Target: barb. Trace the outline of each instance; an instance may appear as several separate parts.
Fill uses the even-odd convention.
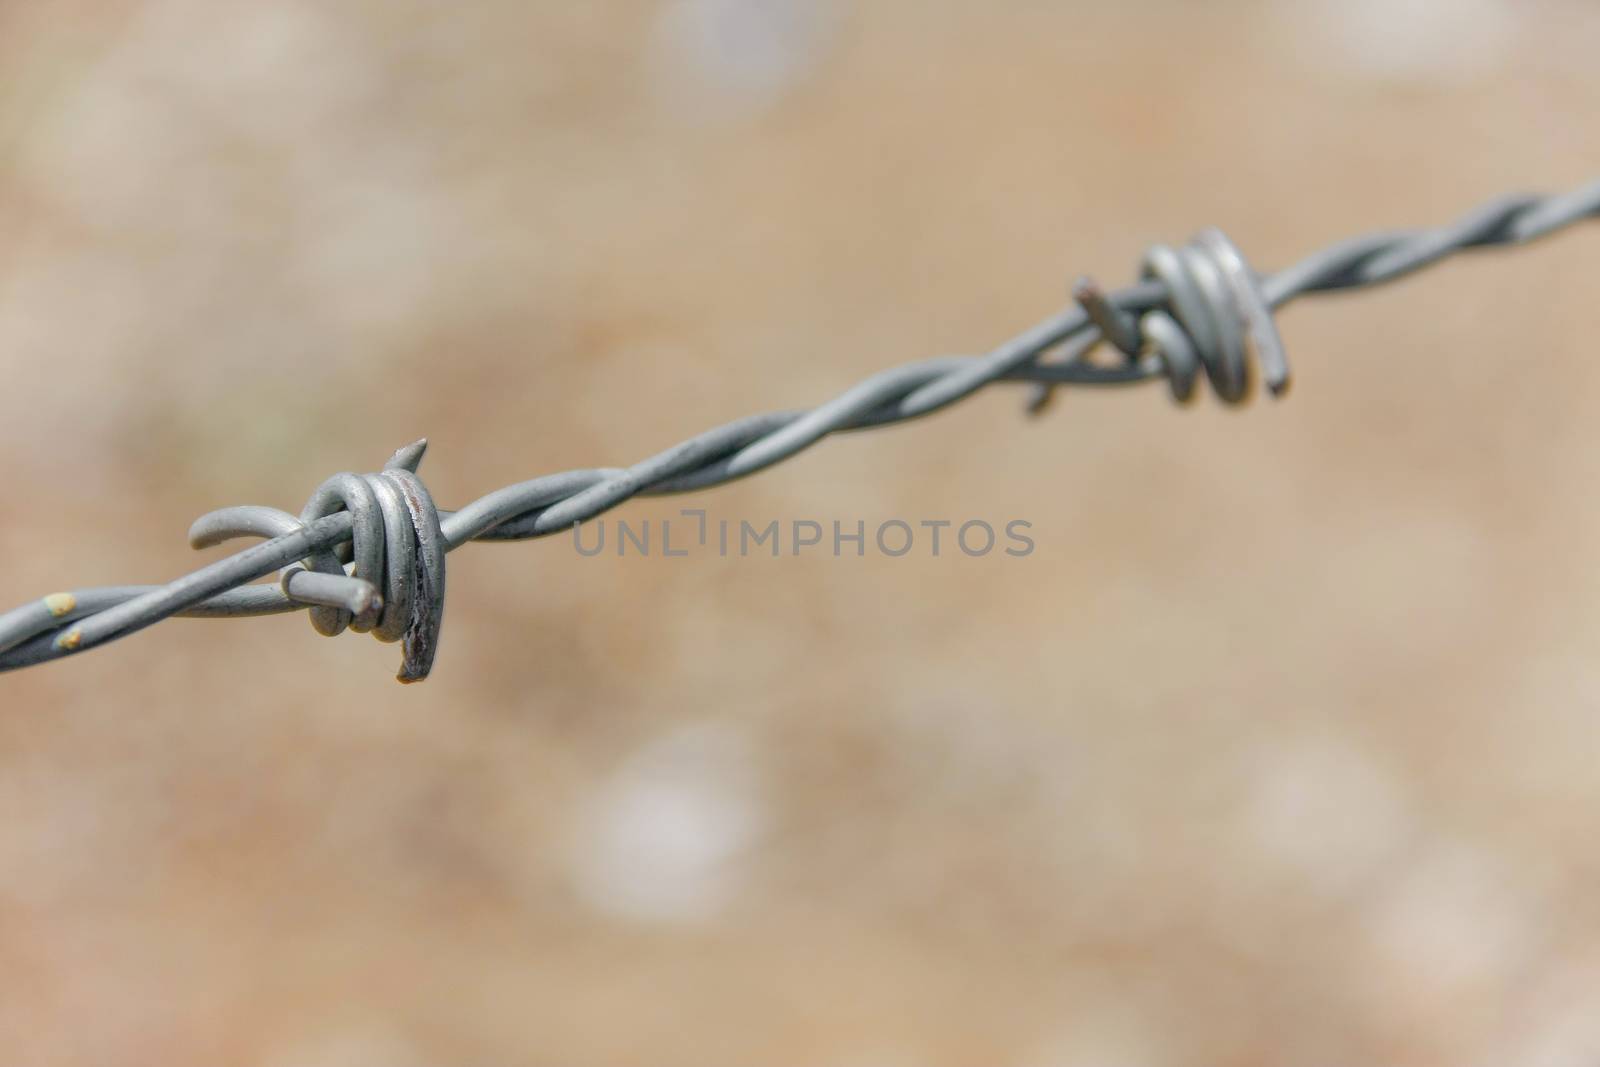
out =
[[[632,466],[561,472],[496,490],[455,512],[438,510],[416,472],[427,441],[401,448],[378,474],[338,474],[318,489],[299,516],[265,507],[234,507],[200,517],[190,530],[191,545],[200,549],[239,536],[262,536],[264,541],[164,585],[104,587],[52,594],[0,616],[0,671],[34,665],[105,644],[169,617],[231,617],[273,614],[309,608],[317,632],[332,635],[348,628],[403,642],[402,682],[426,678],[438,640],[444,601],[444,554],[470,541],[522,540],[558,532],[640,494],[686,493],[744,477],[793,456],[829,434],[890,424],[931,414],[996,381],[1034,382],[1033,411],[1041,411],[1059,385],[1112,386],[1165,378],[1176,400],[1189,400],[1202,374],[1223,403],[1238,404],[1251,395],[1256,360],[1270,393],[1285,393],[1290,372],[1271,312],[1300,295],[1366,287],[1392,281],[1463,250],[1525,243],[1600,214],[1599,181],[1564,195],[1505,197],[1439,229],[1371,234],[1342,242],[1272,275],[1258,276],[1222,232],[1209,229],[1183,248],[1153,247],[1142,261],[1140,283],[1108,295],[1087,278],[1075,288],[1075,304],[981,356],[929,358],[879,373],[815,409],[754,415],[705,432]],[[1119,355],[1110,361],[1091,358],[1101,340],[1109,340]],[[251,584],[276,570],[282,571],[275,585]]]

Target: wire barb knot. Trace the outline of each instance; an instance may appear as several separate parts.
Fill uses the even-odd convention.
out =
[[[1180,249],[1158,244],[1147,251],[1142,264],[1142,277],[1162,282],[1167,292],[1166,305],[1146,312],[1140,320],[1140,332],[1163,364],[1174,397],[1181,402],[1191,398],[1198,373],[1203,370],[1220,400],[1234,405],[1249,398],[1254,378],[1246,347],[1253,350],[1271,394],[1281,397],[1288,389],[1290,374],[1286,354],[1272,317],[1272,308],[1241,252],[1221,230],[1210,227]]]
[[[402,642],[403,660],[397,677],[403,682],[420,681],[429,674],[437,647],[444,606],[446,548],[437,507],[416,472],[426,447],[425,439],[397,451],[380,472],[361,475],[343,472],[324,481],[297,516],[271,507],[243,506],[212,511],[195,521],[188,535],[193,548],[209,547],[240,536],[272,538],[300,531],[316,520],[342,512],[350,513],[351,539],[318,551],[280,570],[282,593],[293,602],[309,606],[311,623],[320,635],[335,636],[344,631],[369,632],[383,642]]]
[[[1274,397],[1286,393],[1290,379],[1286,354],[1273,319],[1273,304],[1239,249],[1221,230],[1208,228],[1183,247],[1152,246],[1140,262],[1144,293],[1109,296],[1092,278],[1084,277],[1072,288],[1084,331],[1064,339],[1060,358],[1050,364],[1036,363],[1027,369],[1040,376],[1028,410],[1036,414],[1044,411],[1056,386],[1070,382],[1107,384],[1165,378],[1176,401],[1189,402],[1202,371],[1221,401],[1234,406],[1249,399],[1254,386],[1253,354]],[[1115,367],[1086,358],[1104,341],[1123,357]]]

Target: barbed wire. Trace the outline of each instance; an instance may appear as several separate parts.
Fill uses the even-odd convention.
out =
[[[638,495],[688,492],[735,480],[789,458],[830,434],[891,424],[931,414],[998,380],[1033,383],[1030,411],[1041,411],[1059,385],[1112,386],[1164,379],[1180,402],[1190,399],[1202,375],[1225,404],[1248,398],[1258,370],[1273,395],[1285,393],[1291,376],[1272,312],[1298,296],[1388,283],[1465,249],[1522,244],[1600,214],[1600,180],[1567,194],[1505,196],[1442,228],[1369,234],[1333,245],[1276,274],[1256,275],[1227,236],[1211,228],[1183,247],[1154,246],[1141,263],[1141,282],[1108,295],[1087,278],[1074,289],[1075,304],[983,355],[926,359],[880,372],[813,410],[759,414],[712,429],[627,468],[573,469],[494,490],[457,511],[439,510],[416,472],[427,440],[401,448],[377,474],[339,474],[322,484],[299,515],[259,505],[227,508],[200,517],[188,532],[192,547],[206,548],[237,537],[263,537],[263,541],[164,585],[99,587],[51,594],[0,616],[0,672],[35,665],[106,644],[169,617],[241,617],[308,609],[317,632],[332,636],[349,629],[402,643],[401,682],[422,680],[431,670],[443,617],[446,553],[470,541],[524,540],[567,529]],[[1110,360],[1091,358],[1103,340],[1116,351]],[[274,585],[252,584],[276,570],[282,571]]]

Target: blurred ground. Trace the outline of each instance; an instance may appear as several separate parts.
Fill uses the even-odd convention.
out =
[[[471,548],[451,558],[450,614],[434,679],[397,688],[394,650],[363,638],[317,639],[303,619],[169,624],[75,661],[0,678],[0,1047],[11,1064],[790,1064],[823,1065],[1576,1064],[1600,1057],[1600,730],[1600,511],[1594,331],[1600,236],[1591,226],[1524,252],[1462,258],[1388,290],[1299,304],[1280,318],[1299,379],[1286,403],[1174,411],[1160,390],[1067,397],[1033,424],[1005,388],[914,426],[837,440],[747,483],[695,498],[722,518],[1029,519],[1039,548],[1030,558],[581,559],[562,541]],[[167,579],[195,565],[182,534],[198,512],[249,501],[294,508],[331,471],[369,468],[419,434],[435,442],[423,474],[446,505],[537,473],[630,461],[734,415],[816,402],[885,365],[929,354],[976,351],[1056,309],[1077,272],[1124,281],[1145,245],[1220,224],[1265,268],[1355,232],[1444,221],[1504,190],[1563,190],[1595,176],[1600,10],[1588,3],[1018,4],[732,0],[449,5],[88,1],[0,6],[0,605],[66,586]],[[680,500],[628,504],[627,518],[674,516]]]

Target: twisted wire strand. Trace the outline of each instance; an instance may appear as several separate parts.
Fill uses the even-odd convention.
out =
[[[437,509],[415,472],[427,441],[403,447],[377,475],[337,475],[322,486],[299,516],[260,506],[231,508],[205,515],[191,527],[190,542],[199,549],[241,535],[267,539],[164,585],[102,587],[52,594],[0,616],[0,672],[33,665],[99,646],[172,616],[215,618],[273,614],[309,608],[319,633],[335,634],[347,627],[405,643],[400,681],[414,681],[428,675],[442,619],[445,553],[473,540],[500,541],[542,537],[598,515],[634,496],[687,492],[726,483],[787,459],[832,433],[870,428],[929,415],[996,381],[1034,382],[1037,410],[1060,385],[1115,386],[1165,378],[1178,400],[1188,399],[1202,373],[1222,401],[1236,404],[1249,396],[1254,372],[1245,351],[1252,348],[1271,392],[1282,393],[1290,378],[1270,313],[1301,295],[1367,287],[1393,281],[1463,250],[1523,244],[1600,214],[1600,180],[1565,194],[1506,196],[1440,228],[1376,233],[1340,242],[1276,273],[1258,276],[1221,232],[1210,229],[1181,250],[1157,246],[1146,255],[1141,282],[1108,295],[1086,280],[1076,292],[1078,302],[980,356],[928,358],[880,372],[812,410],[758,414],[713,428],[627,468],[571,470],[501,488],[454,512]],[[1123,358],[1110,363],[1087,358],[1102,340],[1110,340]],[[282,569],[278,585],[249,584]]]

